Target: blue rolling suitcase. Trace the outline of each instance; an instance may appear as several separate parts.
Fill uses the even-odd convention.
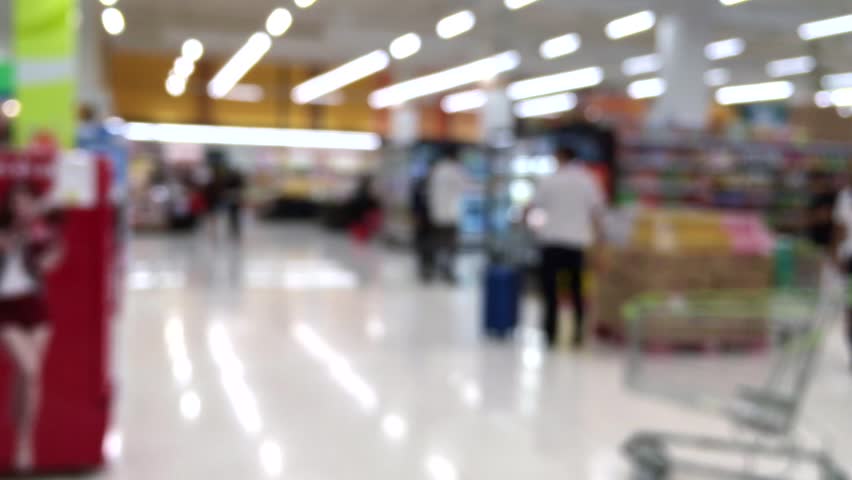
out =
[[[503,338],[511,334],[514,330],[518,322],[521,290],[521,276],[515,268],[503,265],[489,265],[485,275],[483,312],[485,333],[489,336]]]

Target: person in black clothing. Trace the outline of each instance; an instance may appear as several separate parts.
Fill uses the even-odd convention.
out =
[[[243,175],[238,171],[234,169],[229,169],[223,181],[223,200],[227,215],[229,229],[232,239],[237,241],[241,240],[242,234],[242,220],[243,194],[245,186],[245,181]]]
[[[822,250],[827,252],[835,244],[835,228],[834,215],[837,192],[834,187],[832,174],[817,172],[811,176],[811,197],[809,202],[807,223],[808,237],[813,244]]]
[[[374,192],[373,183],[373,179],[371,175],[363,175],[359,180],[357,187],[346,204],[346,213],[351,235],[358,243],[367,243],[379,226],[381,209],[381,205]]]
[[[353,222],[358,222],[363,220],[366,215],[379,208],[379,203],[373,192],[373,181],[372,177],[368,175],[364,175],[360,179],[357,187],[349,201],[347,207],[349,211],[348,214]]]
[[[431,242],[434,235],[434,228],[431,218],[428,195],[429,193],[428,174],[414,180],[412,187],[410,204],[413,224],[413,241],[418,261],[419,275],[422,281],[427,282],[431,280],[435,264],[434,253]]]

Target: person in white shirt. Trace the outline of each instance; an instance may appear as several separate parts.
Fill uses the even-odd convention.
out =
[[[834,220],[836,232],[835,237],[835,255],[841,269],[845,270],[848,274],[852,274],[852,185],[847,185],[838,195],[835,203],[834,214]],[[847,307],[847,339],[852,353],[852,308]],[[850,365],[852,365],[852,355],[850,355]]]
[[[425,268],[425,279],[429,279],[437,268],[444,279],[451,283],[455,283],[455,264],[458,247],[459,226],[462,216],[462,211],[467,180],[466,175],[458,159],[453,153],[438,161],[428,181],[428,198],[429,214],[431,222],[431,238],[428,244],[427,264]]]
[[[571,285],[571,294],[575,316],[574,342],[577,347],[582,344],[584,336],[584,318],[583,275],[586,263],[586,253],[599,240],[602,215],[605,209],[605,195],[592,174],[576,161],[576,154],[571,148],[561,148],[557,153],[559,168],[554,174],[541,180],[527,215],[527,221],[535,231],[540,245],[541,261],[539,269],[540,285],[544,299],[543,326],[550,346],[554,345],[558,336],[558,278],[561,273],[568,275]]]

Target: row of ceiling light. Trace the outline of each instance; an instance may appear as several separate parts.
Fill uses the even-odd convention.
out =
[[[330,71],[309,80],[295,87],[291,95],[294,102],[301,104],[313,102],[362,79],[384,70],[390,65],[391,57],[397,60],[402,60],[410,57],[419,52],[422,47],[422,38],[418,33],[410,32],[395,39],[390,43],[389,48],[390,55],[384,50],[379,49],[360,57]],[[438,37],[447,40],[458,37],[472,30],[476,24],[476,16],[471,10],[463,10],[446,17],[436,23],[435,31]]]
[[[576,98],[570,94],[558,93],[599,85],[603,80],[603,71],[598,66],[517,82],[508,87],[509,99],[525,101],[515,105],[515,113],[522,118],[540,113],[549,114],[560,105],[566,111],[576,106]],[[504,70],[488,66],[477,70],[476,66],[482,67],[490,61],[494,62],[498,56],[377,90],[368,98],[373,108],[384,108],[399,105],[409,100],[490,78]],[[729,104],[788,99],[796,92],[792,82],[778,81],[722,88],[716,92],[717,102]],[[617,40],[653,29],[656,23],[656,14],[647,10],[613,20],[606,25],[605,32],[610,39]],[[852,15],[803,24],[799,29],[800,38],[811,40],[852,31]],[[810,73],[816,68],[816,60],[808,55],[771,61],[766,65],[767,75],[777,78]],[[576,52],[583,42],[579,34],[570,33],[544,41],[539,48],[542,57],[546,59],[556,58]],[[449,96],[442,103],[445,110],[451,113],[483,107],[487,99],[485,93],[479,89]],[[745,52],[746,44],[742,38],[730,38],[708,44],[705,48],[705,57],[712,61],[738,56]],[[659,71],[663,65],[658,53],[625,60],[623,70],[630,76]],[[661,77],[635,81],[628,88],[628,93],[635,98],[652,98],[663,94],[667,86]],[[730,73],[727,69],[717,68],[705,72],[705,82],[710,86],[722,86],[730,82]],[[508,9],[518,9],[531,4],[538,0],[504,0]],[[533,102],[527,99],[555,94],[560,95]],[[826,97],[835,101],[844,98],[842,93]],[[746,0],[721,3],[732,5]]]
[[[282,37],[290,28],[295,20],[288,9],[281,7],[273,10],[267,18],[264,31],[254,33],[247,41],[214,76],[207,86],[207,92],[210,97],[217,99],[228,99],[256,101],[263,97],[261,92],[249,85],[238,85],[241,79],[261,60],[272,47],[272,37]],[[181,55],[176,61],[166,80],[166,90],[171,95],[177,97],[185,93],[188,79],[195,69],[195,63],[203,56],[204,46],[198,39],[190,38],[183,43]],[[317,0],[294,0],[294,4],[301,9],[306,9],[314,5]]]
[[[522,60],[517,51],[508,51],[480,60],[377,90],[368,97],[371,107],[378,109],[399,106],[411,100],[491,79],[500,74],[516,69]],[[422,47],[422,38],[412,31],[391,41],[388,51],[376,50],[296,86],[291,95],[294,102],[302,104],[314,102],[351,84],[388,68],[392,58],[401,60],[416,54]],[[294,22],[289,10],[278,8],[267,19],[266,32],[255,33],[215,76],[208,86],[208,94],[214,98],[226,98],[244,76],[272,48],[271,36],[282,36]],[[576,99],[563,93],[597,85],[603,82],[603,70],[599,67],[588,68],[516,82],[509,86],[508,92],[511,99],[517,101],[555,94],[563,96],[548,99],[566,107],[576,104]],[[790,98],[795,90],[791,82],[771,82],[740,89],[717,90],[717,100],[724,103],[735,99],[737,104],[749,101],[767,101],[767,91],[782,99]],[[646,10],[613,20],[606,25],[605,32],[610,39],[616,40],[651,30],[657,24],[654,11]],[[802,24],[798,30],[802,39],[811,40],[852,31],[852,15]],[[463,10],[437,21],[435,32],[441,39],[452,39],[472,30],[476,24],[475,12]],[[815,69],[816,61],[811,56],[774,60],[766,65],[768,76],[775,78],[810,73]],[[577,33],[570,33],[544,41],[540,47],[540,55],[547,60],[577,52],[583,41]],[[705,48],[705,55],[710,61],[740,56],[746,49],[745,41],[739,37],[710,43]],[[663,63],[657,53],[626,59],[621,66],[628,77],[659,71]],[[665,81],[659,77],[632,82],[627,93],[634,98],[651,98],[663,94],[666,88]],[[448,97],[444,103],[446,110],[452,113],[460,111],[459,105],[471,106],[482,102],[485,92],[471,91]],[[728,69],[717,68],[705,72],[705,82],[711,86],[723,86],[731,80]],[[504,0],[507,8],[515,11],[539,0]],[[516,113],[538,111],[524,104],[516,104]],[[294,0],[299,7],[308,8],[316,0]],[[748,0],[720,0],[723,5],[734,5]],[[820,98],[840,99],[842,95],[831,95]],[[755,93],[753,99],[743,93]]]
[[[175,61],[172,68],[169,73],[165,84],[167,93],[173,97],[181,96],[186,90],[187,84],[190,77],[195,71],[197,62],[202,58],[204,51],[203,45],[198,39],[190,38],[183,43],[181,50],[181,54]]]

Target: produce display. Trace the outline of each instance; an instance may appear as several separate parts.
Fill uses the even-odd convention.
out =
[[[755,214],[707,210],[637,208],[630,211],[616,213],[608,226],[610,239],[608,267],[600,280],[597,309],[598,327],[603,334],[622,339],[626,337],[626,326],[623,316],[623,306],[636,297],[650,292],[676,298],[680,295],[695,291],[767,289],[772,283],[774,239],[763,220]],[[708,338],[725,343],[739,344],[761,341],[768,331],[766,318],[730,318],[694,323],[688,318],[654,318],[646,328],[646,338],[664,345],[700,345]]]

